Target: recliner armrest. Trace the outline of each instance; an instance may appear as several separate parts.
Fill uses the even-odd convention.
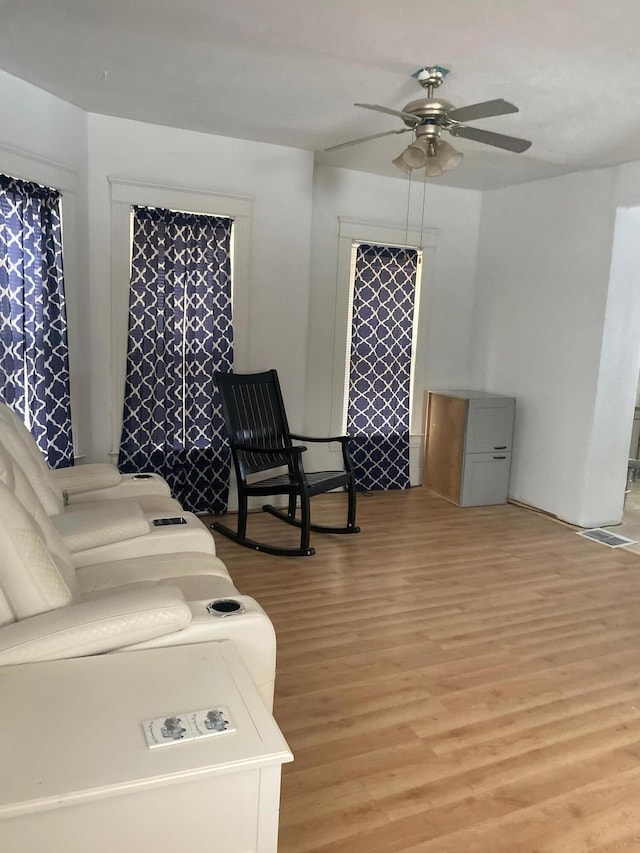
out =
[[[92,490],[111,487],[118,484],[123,479],[118,469],[113,465],[105,463],[90,463],[58,469],[51,469],[49,473],[54,486],[70,495]]]
[[[156,473],[126,473],[121,475],[120,481],[115,485],[103,488],[93,488],[86,491],[73,493],[68,491],[65,493],[68,503],[75,505],[87,502],[131,499],[138,500],[147,497],[171,497],[171,492],[168,483]]]
[[[127,591],[99,597],[38,615],[0,627],[0,665],[11,665],[37,661],[77,657],[107,652],[182,630],[191,623],[192,613],[179,590],[168,585]]]
[[[67,547],[73,553],[136,538],[147,534],[151,531],[151,527],[140,506],[126,504],[122,505],[114,502],[105,502],[105,506],[83,508],[79,505],[72,510],[50,517],[53,525],[63,538]]]

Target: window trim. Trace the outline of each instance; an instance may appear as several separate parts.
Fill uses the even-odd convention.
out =
[[[118,456],[122,424],[122,405],[125,387],[129,306],[131,211],[133,205],[162,208],[228,217],[234,220],[232,260],[233,271],[232,300],[234,339],[234,370],[247,370],[249,345],[248,334],[250,267],[250,244],[253,198],[223,194],[200,189],[138,182],[109,176],[111,215],[111,416],[110,456]]]
[[[79,425],[78,413],[79,407],[78,400],[82,399],[82,370],[81,342],[82,338],[81,319],[83,311],[80,290],[80,281],[85,277],[80,275],[81,213],[79,200],[81,185],[79,172],[67,164],[39,155],[32,151],[0,142],[0,170],[17,178],[57,189],[61,194],[60,203],[62,227],[62,252],[64,268],[65,298],[67,321],[67,337],[69,356],[70,397],[74,460],[78,462],[85,458],[82,438],[84,434]]]
[[[363,241],[353,240],[349,277],[349,297],[347,321],[347,335],[344,354],[345,362],[345,373],[343,397],[343,412],[341,433],[347,433],[348,408],[350,385],[350,368],[353,331],[353,311],[355,295],[355,279],[357,268],[357,251]],[[406,246],[417,251],[417,262],[414,287],[413,313],[411,341],[411,357],[409,391],[409,423],[411,424],[413,417],[414,386],[419,322],[422,276],[424,265],[422,248]],[[366,244],[378,247],[387,246],[394,248],[404,248],[404,246],[396,246],[387,243],[383,244],[367,242]]]
[[[416,290],[416,297],[414,325],[414,346],[417,354],[422,343],[419,338],[420,316],[425,314],[428,291],[426,276],[432,275],[435,251],[439,231],[435,228],[421,228],[411,224],[407,228],[398,224],[377,221],[357,220],[338,216],[338,258],[337,263],[331,410],[330,419],[332,434],[341,434],[344,426],[344,393],[348,360],[347,345],[350,318],[349,307],[350,303],[352,247],[355,242],[383,245],[405,246],[422,250],[422,272],[420,276],[420,288]],[[415,397],[419,390],[413,381],[411,405],[412,418],[411,433],[416,434],[414,430],[416,412],[420,411],[421,398]]]

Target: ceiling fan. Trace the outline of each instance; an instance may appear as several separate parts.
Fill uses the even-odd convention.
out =
[[[457,108],[447,100],[434,97],[434,91],[441,85],[449,71],[439,66],[421,68],[413,75],[421,86],[427,90],[427,97],[411,101],[401,111],[374,104],[355,104],[355,106],[388,114],[401,118],[406,127],[360,138],[329,147],[325,151],[332,151],[389,135],[413,132],[415,138],[392,163],[409,175],[413,169],[426,168],[427,176],[437,176],[455,167],[462,159],[463,155],[441,138],[443,130],[455,137],[467,139],[517,153],[525,152],[533,144],[527,140],[467,126],[466,122],[518,112],[518,107],[504,100],[497,99]]]

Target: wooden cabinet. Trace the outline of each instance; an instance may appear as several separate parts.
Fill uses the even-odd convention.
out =
[[[508,492],[515,407],[515,399],[476,391],[431,391],[427,393],[423,484],[427,488],[459,506],[474,506],[506,503]]]

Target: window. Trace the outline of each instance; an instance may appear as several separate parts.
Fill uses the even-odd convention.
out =
[[[353,457],[358,488],[366,490],[408,488],[410,484],[410,420],[411,384],[413,363],[416,295],[422,256],[422,251],[410,248],[355,243],[353,249],[345,390],[346,431],[353,436]]]
[[[428,382],[428,347],[427,332],[429,324],[430,291],[429,283],[435,267],[438,230],[426,226],[422,231],[419,226],[389,223],[371,220],[358,220],[338,216],[338,253],[334,310],[335,320],[333,335],[333,362],[329,429],[332,435],[345,431],[347,399],[345,393],[347,387],[350,346],[351,312],[351,297],[356,247],[361,244],[380,246],[404,246],[421,251],[422,255],[421,273],[417,282],[414,312],[414,338],[412,346],[412,358],[410,452],[411,467],[410,478],[412,485],[420,483],[424,392]],[[321,464],[331,467],[333,463],[330,457]],[[334,453],[339,450],[332,447]]]
[[[128,347],[123,421],[119,465],[123,471],[153,470],[163,475],[182,504],[193,511],[223,512],[227,504],[230,461],[214,376],[216,371],[229,371],[233,363],[232,300],[231,292],[233,219],[157,208],[134,207],[133,222]]]
[[[0,397],[24,419],[51,467],[62,467],[73,463],[67,332],[62,255],[60,191],[0,174]]]

